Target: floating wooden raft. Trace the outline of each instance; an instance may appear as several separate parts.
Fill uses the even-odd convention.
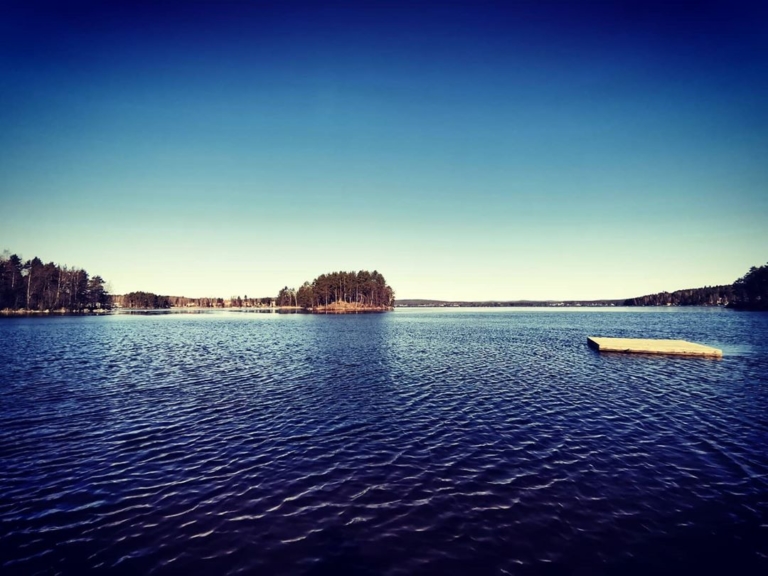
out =
[[[691,356],[722,357],[722,351],[715,348],[682,340],[644,339],[622,338],[587,337],[589,346],[601,352],[635,353]]]

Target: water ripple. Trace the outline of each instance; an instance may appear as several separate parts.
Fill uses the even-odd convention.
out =
[[[768,320],[765,315],[704,312],[399,311],[393,314],[344,317],[225,314],[88,318],[12,319],[1,322],[0,429],[0,565],[4,574],[115,572],[130,574],[445,574],[636,573],[714,570],[762,574],[768,567]],[[719,361],[600,355],[585,347],[587,334],[688,338],[736,351]]]

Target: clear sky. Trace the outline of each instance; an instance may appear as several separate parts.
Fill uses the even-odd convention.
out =
[[[86,269],[105,278],[116,294],[136,290],[186,296],[267,296],[331,270],[379,269],[401,298],[472,299],[575,299],[620,298],[667,290],[728,283],[768,260],[768,11],[764,2],[472,2],[351,3],[241,2],[68,2],[55,6],[28,1],[0,3],[0,249]]]

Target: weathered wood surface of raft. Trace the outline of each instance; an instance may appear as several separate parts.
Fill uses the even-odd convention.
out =
[[[594,349],[603,352],[651,354],[713,357],[722,357],[722,351],[716,348],[681,340],[623,338],[587,337],[588,345]]]

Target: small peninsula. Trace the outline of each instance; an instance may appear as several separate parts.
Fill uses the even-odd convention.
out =
[[[11,254],[6,250],[0,256],[0,310],[4,315],[35,313],[75,313],[108,311],[111,307],[111,298],[106,289],[106,281],[97,275],[92,276],[82,268],[57,265],[53,262],[44,263],[38,256],[24,262],[17,254]]]

